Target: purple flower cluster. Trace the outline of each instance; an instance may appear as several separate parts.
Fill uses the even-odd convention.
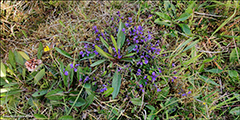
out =
[[[85,53],[84,51],[80,51],[79,53],[81,56],[82,57],[88,56],[92,54],[94,54],[98,55],[98,52],[96,51],[94,45],[95,47],[95,44],[91,45],[87,43],[84,43]]]
[[[101,86],[105,87],[101,89],[100,92],[103,92],[107,90],[107,86],[109,86],[104,84]]]

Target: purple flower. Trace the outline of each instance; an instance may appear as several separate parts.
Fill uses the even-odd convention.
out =
[[[140,84],[139,87],[142,88],[143,88],[142,84]]]
[[[174,65],[176,64],[172,63],[172,67],[176,66]]]
[[[80,78],[79,81],[80,82],[83,80]]]
[[[141,75],[141,70],[139,68],[136,74],[137,76]]]
[[[148,62],[148,61],[145,57],[144,62],[146,65]]]
[[[77,72],[77,68],[74,68],[74,71]]]
[[[157,87],[157,92],[160,92],[161,90],[162,89],[158,89]]]
[[[77,67],[81,64],[76,64],[75,67]]]
[[[64,75],[68,76],[68,71],[66,71],[65,70]]]
[[[183,95],[182,93],[182,96],[186,96],[188,95],[184,93]]]
[[[125,28],[122,28],[123,33],[125,30]]]
[[[178,78],[174,76],[173,79],[177,79]]]
[[[127,23],[125,23],[126,28],[127,27],[129,27],[131,26]]]
[[[190,91],[186,94],[191,94],[191,91]]]
[[[70,67],[73,68],[73,64],[71,62]]]
[[[174,79],[170,80],[173,82],[174,82]]]
[[[83,53],[83,51],[80,51],[79,54],[82,55]]]
[[[152,72],[152,75],[155,76],[156,75],[155,72]]]
[[[97,41],[99,41],[99,38],[96,38]]]

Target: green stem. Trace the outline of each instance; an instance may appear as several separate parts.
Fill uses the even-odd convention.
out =
[[[79,93],[73,104],[67,114],[68,115],[69,115],[72,109],[76,103],[78,99],[79,98],[81,93],[83,89],[83,86]]]

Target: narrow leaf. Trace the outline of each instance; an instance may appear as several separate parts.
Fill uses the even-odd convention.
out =
[[[96,66],[100,64],[101,64],[107,60],[105,59],[103,60],[99,60],[90,65],[92,67]]]
[[[60,20],[59,21],[60,25],[64,27],[66,27],[64,23]]]
[[[40,59],[41,59],[43,51],[43,46],[41,42],[40,41],[37,54],[37,58]]]
[[[84,105],[85,103],[86,105],[86,102],[83,98],[79,97],[74,106],[76,107],[80,107]],[[76,96],[74,97],[70,97],[69,100],[69,104],[72,105],[73,105],[74,102],[77,97]]]
[[[124,27],[122,22],[120,20],[120,23],[117,36],[117,43],[118,49],[122,49],[121,48],[123,45],[125,41],[125,35],[123,31],[122,30]]]
[[[131,99],[131,101],[134,105],[141,106],[142,104],[142,100],[139,98],[135,98]]]
[[[171,16],[170,18],[167,14],[159,12],[155,12],[155,14],[159,16],[161,18],[165,20],[171,20]]]
[[[197,41],[195,41],[185,48],[182,52],[183,52],[191,48],[196,45],[199,41],[198,39]]]
[[[189,27],[187,26],[189,25],[183,24],[178,24],[181,28],[185,34],[190,35],[191,33],[191,31]]]
[[[162,21],[158,18],[159,19],[157,19],[153,22],[160,25],[171,26],[172,26],[171,22],[169,21],[170,22]]]
[[[0,77],[6,77],[6,70],[5,66],[1,60],[0,70],[1,69],[0,73]]]
[[[108,49],[109,47],[108,43],[101,37],[103,36],[100,36],[100,39],[104,46]]]
[[[114,47],[115,48],[117,53],[118,53],[118,49],[117,44],[115,39],[111,34],[111,37]]]
[[[186,41],[179,45],[173,53],[179,50],[189,43],[190,42],[195,39],[195,37],[191,37],[193,38],[190,38]]]
[[[63,50],[59,48],[55,47],[55,50],[59,52],[61,54],[68,58],[73,59],[70,55],[70,54]]]
[[[17,52],[26,60],[29,60],[30,59],[28,55],[24,52],[20,51]]]
[[[136,54],[136,52],[134,53],[130,53],[124,56],[125,57],[127,57],[132,56]]]
[[[74,118],[72,116],[68,115],[64,116],[62,116],[57,120],[74,120]]]
[[[110,88],[108,88],[103,94],[106,96],[104,97],[108,97],[112,92],[113,94],[114,88],[112,87]]]
[[[181,15],[177,20],[180,21],[184,21],[188,19],[192,14],[187,12],[186,12],[182,14]]]
[[[191,63],[195,62],[202,54],[202,53],[198,55],[183,63],[183,65],[189,65]]]
[[[220,73],[224,70],[216,69],[211,69],[209,70],[205,70],[205,72],[216,73]]]
[[[121,75],[119,74],[117,69],[119,68],[117,66],[117,68],[113,77],[112,86],[114,89],[113,93],[112,94],[113,100],[118,94],[120,89],[121,83]]]
[[[15,58],[16,62],[22,65],[24,65],[24,60],[22,56],[16,51],[14,51]]]
[[[39,114],[34,114],[33,116],[37,119],[48,119],[45,115]]]
[[[35,86],[38,82],[38,81],[42,79],[45,74],[45,69],[42,69],[42,70],[38,72],[34,78],[34,80]]]
[[[212,84],[218,86],[220,85],[218,84],[211,79],[205,76],[201,76],[200,74],[200,78],[202,79],[207,83]]]
[[[95,44],[95,48],[98,53],[105,57],[110,59],[113,58],[111,55],[105,52],[100,48],[96,45]]]
[[[38,91],[31,95],[34,97],[38,97],[44,95],[49,91],[47,90],[42,90]]]

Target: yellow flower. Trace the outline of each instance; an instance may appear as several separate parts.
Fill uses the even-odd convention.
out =
[[[204,105],[207,103],[203,102]]]
[[[50,49],[47,45],[44,49],[44,52],[46,52],[50,50]]]

